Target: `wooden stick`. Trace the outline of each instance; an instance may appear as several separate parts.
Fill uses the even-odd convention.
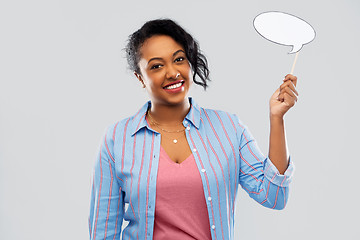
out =
[[[299,52],[300,51],[298,51],[295,56],[295,58],[292,66],[291,73],[289,74],[293,74],[294,70],[297,60]]]

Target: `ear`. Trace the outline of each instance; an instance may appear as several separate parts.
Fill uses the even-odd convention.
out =
[[[142,83],[143,87],[145,87],[144,81],[143,80],[141,74],[138,73],[134,71],[134,74],[138,80]]]

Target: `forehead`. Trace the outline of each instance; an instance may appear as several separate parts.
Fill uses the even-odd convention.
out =
[[[172,38],[170,36],[162,35],[157,35],[149,38],[145,41],[140,50],[141,54],[141,57],[145,59],[149,59],[155,57],[159,57],[164,58],[170,56],[175,52],[179,50],[184,50],[184,48]]]

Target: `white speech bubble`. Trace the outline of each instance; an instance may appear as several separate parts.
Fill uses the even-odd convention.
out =
[[[315,37],[315,31],[311,25],[305,21],[293,15],[281,12],[266,12],[262,13],[255,17],[253,23],[256,30],[259,34],[268,40],[278,44],[285,45],[293,47],[289,54],[295,53],[301,50],[304,45],[312,41]]]

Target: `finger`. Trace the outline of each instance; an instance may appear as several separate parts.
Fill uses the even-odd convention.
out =
[[[287,74],[284,78],[284,79],[289,80],[296,80],[297,78],[297,77],[291,74]]]
[[[284,101],[284,92],[280,93],[279,94],[278,96],[277,99],[278,100],[282,102]]]
[[[280,102],[284,102],[285,100],[285,96],[287,95],[294,99],[295,103],[296,102],[298,101],[298,97],[296,95],[290,88],[286,87],[287,88],[283,88],[279,94],[277,98],[277,100],[282,101]]]
[[[297,81],[297,77],[290,74],[289,74],[287,75],[286,75],[283,81],[284,81],[284,82],[289,80],[293,82],[296,87]]]
[[[287,94],[296,99],[297,102],[297,97],[293,91],[288,87],[287,87],[283,89],[281,93],[283,93],[284,97],[285,95],[286,94]]]
[[[277,100],[281,102],[284,102],[284,95],[282,94],[283,95],[279,95]]]
[[[271,97],[273,99],[277,99],[278,96],[280,92],[280,89],[279,88],[277,89],[276,90]]]
[[[291,74],[287,74],[284,79],[283,81],[285,82],[286,81],[291,80],[296,87],[297,83],[297,77]]]
[[[293,97],[287,93],[284,94],[284,99],[283,104],[284,102],[287,106],[291,107],[295,105],[296,100],[297,99]]]
[[[280,101],[283,101],[283,93],[281,93],[280,87],[275,91],[274,96],[277,96],[275,98]]]
[[[285,88],[288,87],[297,95],[299,95],[294,85],[291,81],[287,80],[289,81],[284,82],[280,87],[280,91]]]

